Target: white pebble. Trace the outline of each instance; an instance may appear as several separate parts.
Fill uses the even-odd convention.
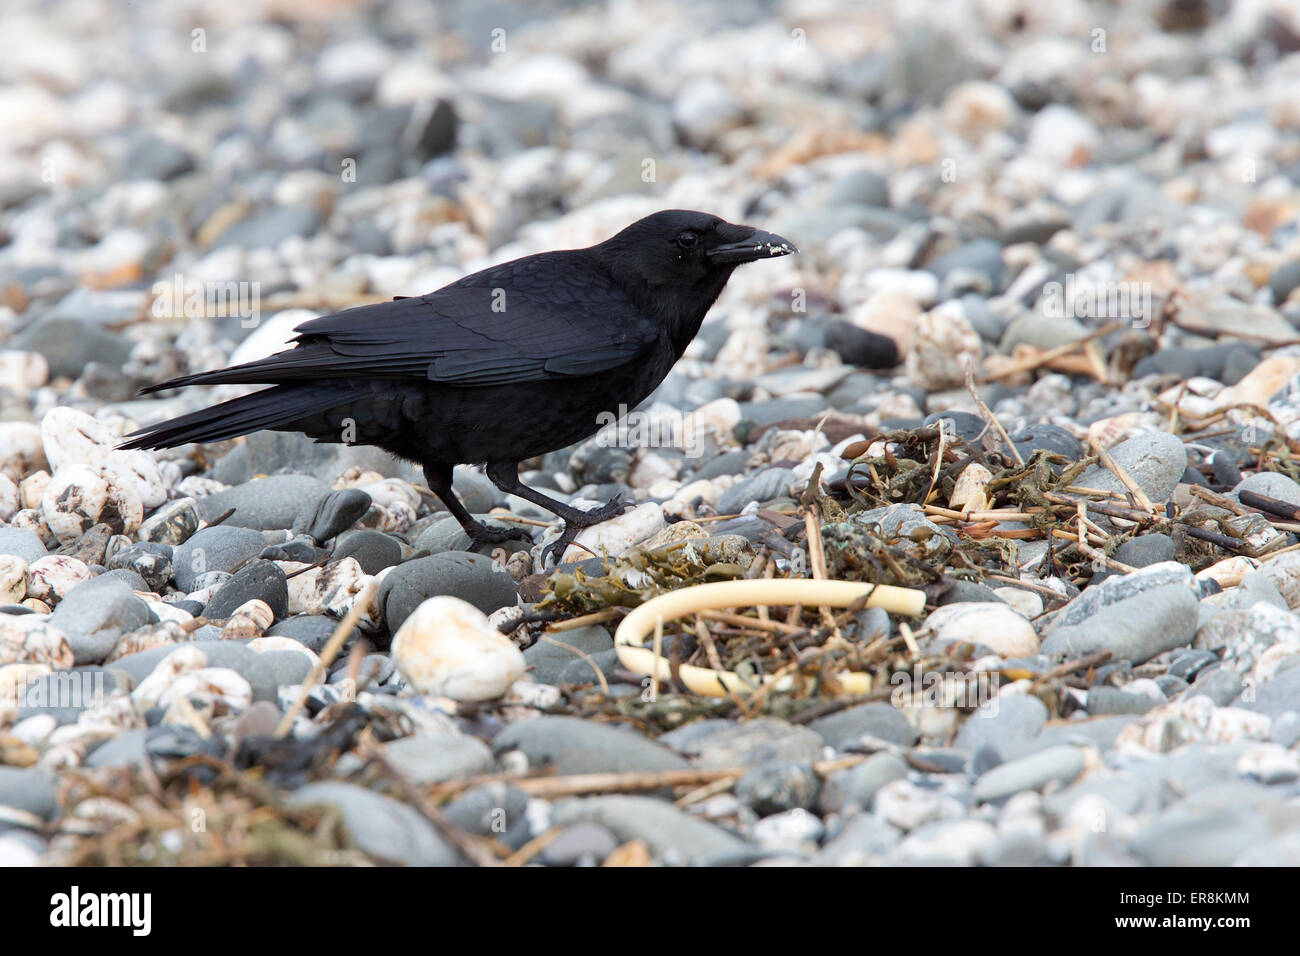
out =
[[[522,654],[515,645],[491,626],[486,615],[465,601],[449,596],[437,596],[423,601],[399,628],[392,641],[392,657],[395,664],[410,684],[419,692],[466,701],[486,700],[500,697],[524,674],[525,662]]]

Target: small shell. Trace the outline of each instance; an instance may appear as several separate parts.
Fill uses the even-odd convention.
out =
[[[232,613],[221,631],[220,639],[227,640],[259,638],[274,621],[274,615],[269,605],[259,599],[253,599],[240,606]]]
[[[105,660],[105,664],[156,647],[181,643],[188,640],[189,635],[184,624],[169,620],[164,620],[157,624],[151,624],[123,635]]]
[[[28,568],[26,596],[40,600],[53,607],[76,585],[91,578],[92,574],[88,566],[80,560],[69,556],[55,554],[36,559]]]
[[[36,615],[16,615],[0,614],[0,665],[16,662],[46,664],[55,669],[68,669],[74,665],[74,657],[63,632]]]
[[[409,482],[396,478],[389,478],[361,486],[361,490],[370,495],[373,504],[381,507],[388,508],[396,504],[403,504],[413,512],[418,510],[421,502],[420,495]]]
[[[994,477],[986,467],[977,463],[970,463],[963,469],[955,484],[949,503],[949,508],[966,512],[988,510],[990,502],[987,492],[987,487]]]
[[[142,712],[158,705],[163,695],[180,674],[206,668],[208,663],[206,654],[195,646],[181,646],[166,656],[131,692],[131,698]]]
[[[196,476],[188,476],[176,485],[177,494],[194,498],[201,498],[225,490],[228,486],[213,479]]]
[[[234,670],[226,668],[203,668],[183,673],[177,676],[164,692],[158,703],[165,708],[169,708],[181,697],[210,698],[214,704],[214,716],[221,716],[232,711],[245,709],[252,704],[252,689],[247,680]]]
[[[14,555],[0,555],[0,604],[18,604],[26,597],[28,568],[25,561]]]
[[[289,614],[317,614],[330,613],[341,615],[347,611],[370,579],[354,558],[347,557],[318,568],[314,568],[289,579]]]
[[[49,615],[52,611],[52,607],[39,599],[29,597],[24,599],[20,602],[21,606],[29,608],[33,612],[38,615]]]
[[[400,534],[410,528],[416,521],[416,511],[403,501],[395,501],[388,505],[380,505],[374,504],[358,523],[360,527]]]

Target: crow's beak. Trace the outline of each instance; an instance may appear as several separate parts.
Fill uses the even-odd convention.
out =
[[[760,230],[754,230],[752,234],[742,240],[727,243],[708,250],[707,255],[713,264],[735,264],[751,262],[759,259],[772,258],[799,252],[793,243],[777,235]]]

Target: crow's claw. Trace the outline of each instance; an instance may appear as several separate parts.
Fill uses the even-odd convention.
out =
[[[465,531],[475,547],[492,544],[501,543],[513,539],[531,542],[532,538],[523,528],[513,527],[502,528],[500,527],[480,524],[474,529]]]
[[[621,515],[629,505],[623,500],[622,495],[618,495],[601,506],[586,512],[579,512],[581,518],[565,518],[565,526],[561,536],[545,548],[540,555],[542,568],[549,567],[549,561],[553,556],[555,565],[560,563],[566,550],[581,530]]]

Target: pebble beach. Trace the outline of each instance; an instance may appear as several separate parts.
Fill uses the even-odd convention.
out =
[[[1014,0],[569,3],[9,0],[0,16],[0,865],[831,866],[1300,866],[1300,7],[1290,0]],[[738,269],[669,378],[637,409],[614,408],[589,439],[523,463],[524,483],[585,510],[621,494],[628,510],[581,533],[552,567],[541,556],[562,528],[555,516],[460,466],[454,490],[476,517],[521,529],[521,539],[475,548],[414,466],[375,448],[277,432],[156,452],[117,448],[131,430],[255,390],[233,385],[138,394],[156,381],[258,359],[285,348],[299,323],[352,306],[430,292],[481,268],[533,253],[592,245],[657,209],[700,209],[788,237],[800,252]]]

